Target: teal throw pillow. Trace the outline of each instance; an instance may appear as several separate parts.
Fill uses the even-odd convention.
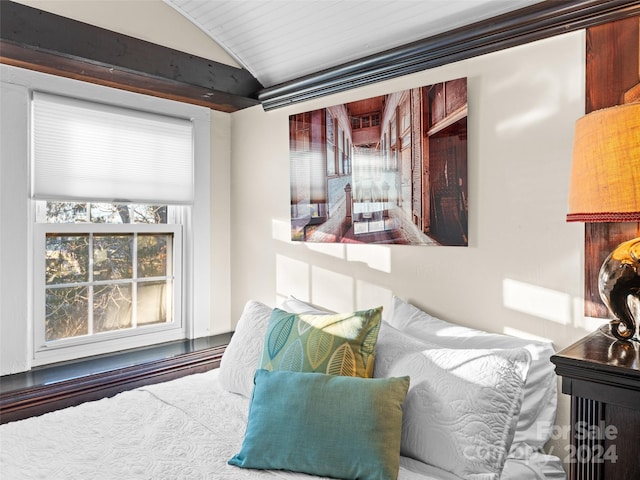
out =
[[[244,440],[240,452],[229,460],[229,464],[244,468],[257,469],[285,470],[338,478],[369,480],[396,480],[399,469],[403,404],[409,385],[409,377],[377,379],[282,371],[261,370],[256,370],[255,383]]]
[[[373,377],[375,350],[381,322],[382,307],[372,309],[342,314],[296,314],[277,309],[273,310],[269,323],[263,348],[260,367],[267,370],[284,370],[302,372],[313,372],[347,376]]]

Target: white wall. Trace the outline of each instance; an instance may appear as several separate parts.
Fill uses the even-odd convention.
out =
[[[211,247],[210,251],[211,259],[211,275],[210,310],[211,314],[209,335],[228,332],[234,327],[235,323],[231,321],[230,311],[231,291],[231,260],[230,256],[231,236],[231,178],[230,159],[231,137],[231,118],[229,114],[215,111],[211,111],[211,147],[212,151],[211,172],[211,210],[212,224],[210,228]]]
[[[247,299],[257,299],[273,305],[282,297],[291,294],[334,309],[349,309],[389,303],[394,293],[437,315],[466,325],[501,332],[519,332],[553,340],[561,348],[592,329],[582,319],[583,275],[583,225],[565,223],[574,121],[584,113],[584,32],[576,32],[279,110],[264,112],[260,106],[232,113],[231,211],[232,215],[232,313],[236,319]],[[289,195],[288,118],[290,114],[460,77],[468,77],[469,127],[469,247],[386,246],[299,243],[289,241]]]
[[[584,113],[585,32],[576,32],[275,111],[264,112],[260,106],[232,113],[231,213],[232,217],[232,321],[237,320],[247,299],[255,299],[273,305],[289,294],[341,312],[383,304],[387,310],[393,293],[442,318],[484,330],[551,339],[559,350],[591,331],[600,322],[590,323],[583,318],[583,225],[565,223],[574,121]],[[298,243],[289,241],[289,196],[288,115],[464,76],[468,78],[469,247],[383,246]],[[559,424],[569,425],[568,397],[560,395]]]

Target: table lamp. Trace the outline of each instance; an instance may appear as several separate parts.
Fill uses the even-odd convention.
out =
[[[640,222],[640,101],[594,111],[576,121],[569,193],[569,211],[566,221],[593,222]],[[598,280],[599,294],[613,317],[610,322],[610,329],[613,336],[620,340],[637,341],[637,326],[630,300],[640,300],[640,237],[622,243],[606,258],[600,270]]]

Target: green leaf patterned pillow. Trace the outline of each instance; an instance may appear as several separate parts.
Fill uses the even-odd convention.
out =
[[[286,312],[277,308],[273,310],[269,323],[261,357],[260,368],[272,371],[316,372],[335,375],[365,377],[369,378],[373,376],[375,349],[380,328],[382,307],[343,314],[297,314]]]

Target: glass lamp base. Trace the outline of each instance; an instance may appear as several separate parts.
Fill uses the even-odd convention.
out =
[[[613,316],[610,325],[612,335],[620,340],[637,340],[637,320],[640,308],[640,237],[620,244],[605,260],[599,272],[599,294]]]

